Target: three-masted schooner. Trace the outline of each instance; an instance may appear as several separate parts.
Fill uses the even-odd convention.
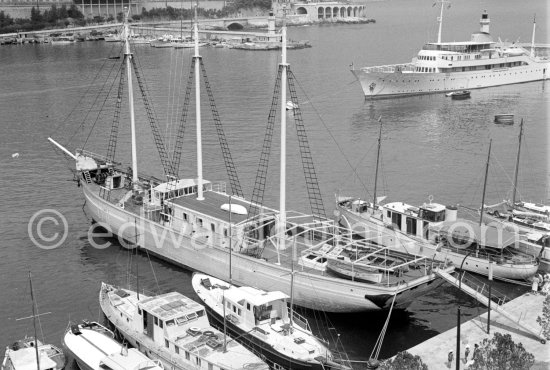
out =
[[[231,208],[225,183],[207,181],[203,176],[200,97],[201,70],[206,78],[204,65],[196,45],[190,73],[194,78],[196,109],[196,177],[178,178],[183,134],[182,124],[177,135],[174,156],[167,155],[162,136],[155,123],[151,124],[167,181],[141,176],[138,168],[132,75],[136,62],[127,45],[123,62],[126,68],[129,102],[132,151],[132,166],[128,171],[114,161],[114,149],[105,157],[80,149],[73,153],[52,139],[49,140],[76,161],[76,171],[85,197],[88,214],[96,221],[108,226],[113,233],[127,240],[138,240],[137,244],[151,253],[173,263],[223,279],[227,278],[228,264],[232,263],[232,283],[289,293],[292,262],[300,269],[294,276],[294,303],[304,307],[333,312],[367,311],[388,308],[396,296],[395,306],[406,306],[417,297],[432,289],[439,280],[435,272],[438,268],[453,269],[444,264],[421,257],[401,256],[403,263],[389,267],[383,263],[394,251],[353,239],[352,235],[341,230],[325,213],[299,107],[294,78],[286,59],[286,27],[282,26],[282,54],[254,191],[251,201],[244,198],[219,117],[215,112],[214,119],[219,137],[233,195]],[[287,88],[291,93],[291,101],[296,107],[293,111],[313,214],[306,214],[286,209],[286,114]],[[280,195],[279,210],[262,205],[268,162],[277,110],[281,119]],[[353,274],[341,278],[327,271],[327,262],[335,260],[345,261],[350,269],[365,267],[375,269],[380,277],[377,281],[358,281]],[[297,258],[295,262],[287,248],[296,239]],[[145,105],[149,104],[142,82],[137,78]],[[209,84],[205,79],[210,106],[215,107]],[[193,81],[190,76],[187,86],[186,103],[189,99]]]

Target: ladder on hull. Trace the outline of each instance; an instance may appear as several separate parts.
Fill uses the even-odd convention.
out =
[[[481,303],[488,307],[489,305],[489,297],[485,294],[487,285],[475,279],[469,275],[465,273],[461,276],[456,270],[453,274],[443,271],[445,270],[436,270],[436,274],[451,284],[477,300]],[[527,332],[533,335],[540,340],[543,344],[546,342],[545,337],[541,334],[540,330],[536,330],[525,324],[520,322],[521,318],[511,313],[506,311],[502,305],[508,301],[507,297],[498,292],[492,293],[491,296],[491,310],[498,313],[512,322]],[[459,276],[454,276],[454,274],[458,274]]]

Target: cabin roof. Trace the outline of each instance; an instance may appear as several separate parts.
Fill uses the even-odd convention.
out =
[[[36,357],[36,351],[34,347],[29,347],[27,348],[22,348],[15,351],[10,351],[9,356],[15,370],[37,370]],[[40,367],[42,369],[48,369],[56,367],[56,363],[51,359],[47,356],[46,352],[42,351],[39,345]]]
[[[164,192],[175,190],[198,185],[198,179],[191,179],[185,178],[187,179],[180,179],[162,183],[153,188],[155,191]],[[203,180],[203,185],[211,183],[207,180]]]
[[[449,235],[450,232],[454,236],[466,241],[471,241],[483,246],[498,249],[503,249],[516,241],[516,235],[503,229],[490,226],[484,224],[480,226],[481,225],[469,220],[462,219],[454,221],[444,221],[438,224],[429,225],[430,230],[440,233]]]
[[[434,212],[440,212],[445,210],[447,206],[437,203],[432,203],[424,204],[421,206],[413,206],[403,202],[392,202],[384,205],[384,208],[403,213],[410,211],[416,213],[421,209],[428,210]]]
[[[203,194],[205,200],[197,201],[197,194],[192,194],[180,197],[170,200],[174,204],[197,212],[216,219],[229,221],[229,211],[223,210],[222,211],[221,206],[229,203],[229,195],[211,191],[205,191]],[[234,213],[231,214],[231,220],[233,224],[246,220],[250,216]],[[250,203],[238,198],[232,197],[231,203],[240,205],[248,209]]]
[[[203,308],[203,306],[178,292],[172,292],[144,299],[138,302],[138,306],[142,309],[158,317],[163,320],[167,320],[180,317],[183,315],[189,314]]]
[[[262,290],[255,288],[246,286],[248,287],[233,287],[225,291],[224,296],[225,294],[226,299],[236,302],[242,305],[241,301],[245,300],[250,303],[254,306],[260,306],[264,304],[278,300],[286,299],[290,298],[285,293],[278,291],[274,291],[266,292]]]

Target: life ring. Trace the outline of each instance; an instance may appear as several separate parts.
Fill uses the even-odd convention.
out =
[[[190,327],[189,330],[193,332],[199,332],[201,331],[199,327]]]
[[[214,332],[209,330],[206,331],[205,332],[204,330],[203,335],[212,337],[216,336]]]

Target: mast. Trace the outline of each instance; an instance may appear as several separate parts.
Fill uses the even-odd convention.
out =
[[[139,295],[139,273],[138,254],[139,250],[138,239],[137,229],[136,218],[134,221],[135,236],[136,252],[136,288],[137,298],[138,302],[140,298]]]
[[[280,204],[279,208],[280,212],[279,219],[279,229],[278,250],[281,250],[284,242],[284,237],[286,233],[286,111],[287,77],[287,65],[286,47],[287,43],[286,38],[286,7],[283,5],[283,20],[281,32],[282,42],[282,57],[280,65],[282,69],[281,80],[281,142],[280,165]]]
[[[515,171],[514,178],[514,182],[512,200],[512,208],[515,207],[516,200],[517,184],[517,183],[519,168],[520,155],[522,138],[523,130],[523,117],[520,124],[519,140],[516,161]]]
[[[293,247],[292,245],[291,266],[291,275],[290,296],[290,307],[289,328],[291,334],[293,331],[293,317],[294,309],[293,311],[294,291],[294,261],[296,254],[296,236],[294,236]]]
[[[40,364],[38,348],[37,333],[36,322],[36,318],[35,305],[33,291],[32,280],[32,276],[30,270],[28,274],[29,278],[30,290],[32,305],[33,324],[34,330],[34,343],[36,358],[37,365],[37,369],[40,370]]]
[[[380,125],[378,143],[377,157],[376,164],[375,175],[374,192],[373,209],[373,211],[377,204],[377,181],[379,166],[379,159],[381,147],[381,139],[382,127],[381,116],[378,121],[379,121]]]
[[[232,226],[231,222],[232,206],[232,197],[233,196],[229,195],[229,234],[228,232],[229,238],[229,283],[232,284]]]
[[[438,31],[438,36],[437,43],[441,43],[442,28],[443,12],[444,4],[449,2],[446,0],[442,0],[440,1],[441,5],[440,11],[440,15],[437,19],[439,24]]]
[[[490,141],[486,166],[485,176],[483,190],[482,200],[481,204],[480,219],[479,223],[480,227],[482,225],[485,196],[487,181],[489,167],[490,155],[491,151],[492,139]]]
[[[533,59],[535,56],[535,40],[536,22],[536,15],[534,15],[533,24],[532,40],[531,45],[531,51],[530,55]]]
[[[195,84],[196,106],[196,124],[197,158],[197,188],[198,186],[197,200],[204,200],[203,191],[202,155],[202,146],[201,123],[200,94],[200,59],[198,41],[198,20],[197,16],[198,0],[196,1],[194,12],[194,19],[195,17],[194,28],[195,54],[194,58],[195,62]]]
[[[222,289],[222,294],[223,314],[223,321],[224,333],[224,337],[223,352],[226,353],[227,351],[227,335],[226,331],[227,329],[226,320],[225,293],[225,289]]]
[[[128,10],[125,14],[124,28],[125,48],[125,56],[128,85],[128,92],[130,116],[131,134],[131,144],[132,166],[132,182],[134,191],[138,190],[138,176],[137,157],[136,134],[135,121],[134,104],[132,80],[132,70],[131,61],[132,55],[130,49],[129,35]]]

